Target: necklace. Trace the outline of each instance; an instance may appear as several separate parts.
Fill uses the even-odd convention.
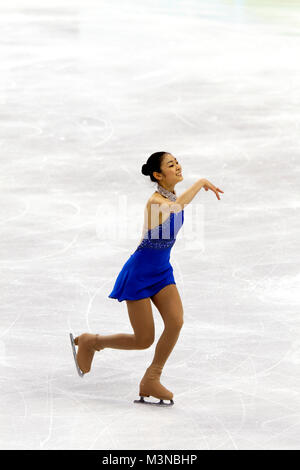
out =
[[[176,201],[176,192],[175,194],[167,190],[161,186],[157,182],[157,191],[163,196],[167,198],[172,201]]]

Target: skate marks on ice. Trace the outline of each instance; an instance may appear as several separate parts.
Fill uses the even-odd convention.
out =
[[[74,338],[71,332],[70,334],[70,338],[72,349],[74,359],[76,367],[78,374],[82,379],[84,375],[84,374],[81,370],[78,364],[76,356],[76,350],[75,345]]]

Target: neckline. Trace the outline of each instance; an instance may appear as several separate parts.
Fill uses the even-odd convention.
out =
[[[172,192],[168,190],[163,187],[157,182],[157,187],[156,192],[157,192],[168,199],[174,202],[176,201],[177,197],[175,190],[174,188],[174,192]]]

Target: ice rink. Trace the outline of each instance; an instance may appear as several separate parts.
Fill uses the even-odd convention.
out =
[[[130,0],[61,0],[57,1],[14,0],[0,7],[0,134],[1,156],[0,187],[0,236],[1,294],[0,335],[0,449],[299,449],[300,421],[300,166],[299,161],[300,109],[300,1]],[[134,404],[145,369],[149,366],[164,326],[158,310],[152,305],[156,328],[154,345],[144,350],[106,350],[96,353],[91,373],[81,379],[76,372],[68,335],[89,332],[103,334],[132,333],[125,302],[108,298],[117,275],[141,238],[144,205],[156,187],[141,172],[141,166],[154,151],[170,151],[182,165],[184,179],[175,188],[178,195],[200,178],[206,178],[225,192],[219,202],[213,193],[201,190],[185,211],[185,224],[171,252],[171,261],[184,308],[184,324],[178,341],[162,372],[161,383],[174,393],[174,407],[162,408]]]

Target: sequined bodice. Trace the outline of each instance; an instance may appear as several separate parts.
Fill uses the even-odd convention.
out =
[[[153,228],[148,230],[145,234],[141,242],[137,248],[138,251],[144,248],[159,249],[168,248],[172,248],[176,240],[176,236],[178,232],[183,224],[184,220],[184,209],[179,212],[175,213],[172,212],[168,218],[161,224]]]

